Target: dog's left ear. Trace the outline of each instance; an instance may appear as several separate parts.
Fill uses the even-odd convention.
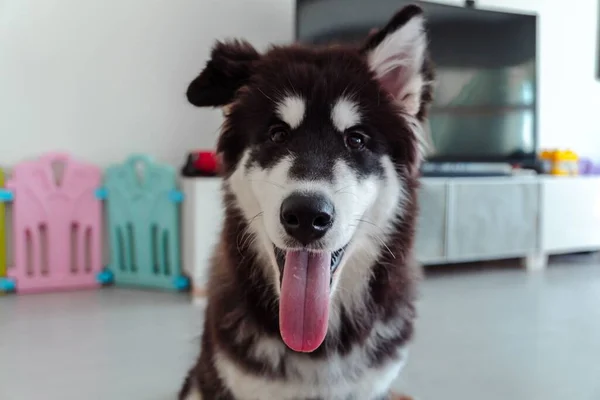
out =
[[[427,49],[427,40],[422,9],[414,4],[405,7],[396,14],[384,28],[370,35],[363,46],[362,51],[367,57],[369,65],[383,88],[405,112],[422,120],[424,119],[425,109],[431,99],[431,74],[428,70]]]
[[[238,89],[245,85],[252,75],[254,62],[260,59],[260,55],[254,47],[245,41],[217,42],[212,50],[210,58],[202,72],[191,82],[187,90],[187,98],[190,103],[199,107],[217,107],[226,105],[232,102]]]

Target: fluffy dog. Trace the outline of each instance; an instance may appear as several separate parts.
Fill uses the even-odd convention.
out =
[[[217,148],[222,160],[225,218],[220,240],[213,259],[201,352],[180,393],[180,399],[229,400],[273,399],[372,400],[388,398],[390,387],[407,359],[407,345],[413,332],[415,280],[412,257],[419,167],[426,141],[423,126],[432,97],[433,72],[427,53],[427,41],[422,10],[414,4],[399,11],[386,26],[368,37],[364,44],[316,47],[299,45],[277,46],[262,54],[244,41],[217,42],[206,66],[188,88],[188,100],[197,107],[228,107]]]

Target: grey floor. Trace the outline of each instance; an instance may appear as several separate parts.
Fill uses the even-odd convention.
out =
[[[423,283],[418,329],[408,366],[398,383],[407,393],[425,400],[600,400],[600,262],[589,259],[559,262],[543,273],[528,274],[524,271],[507,267],[463,268],[437,267]],[[197,350],[202,314],[181,295],[109,289],[98,291],[60,294],[0,297],[0,400],[171,400]]]

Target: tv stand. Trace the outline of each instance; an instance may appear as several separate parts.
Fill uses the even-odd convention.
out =
[[[426,264],[441,264],[505,258],[529,258],[533,260],[537,251],[538,237],[538,210],[539,194],[537,177],[510,177],[471,178],[422,178],[419,201],[420,209],[419,221],[417,226],[416,253],[418,260]]]
[[[420,213],[417,227],[416,250],[417,259],[424,264],[442,264],[499,259],[518,258],[528,270],[539,270],[546,266],[548,255],[584,251],[600,250],[600,176],[562,177],[527,176],[476,178],[422,178],[419,201]]]
[[[422,177],[483,177],[506,176],[512,176],[512,166],[507,163],[490,163],[468,162],[425,162],[421,168]]]
[[[548,255],[600,250],[600,176],[563,177],[541,176],[511,176],[480,178],[422,178],[419,199],[420,212],[416,232],[416,257],[419,262],[429,265],[513,258],[518,258],[528,271],[542,270],[546,267]],[[200,303],[204,303],[209,262],[218,239],[223,217],[220,192],[221,182],[219,178],[183,178],[182,188],[185,196],[183,207],[183,265],[194,282],[194,300]]]

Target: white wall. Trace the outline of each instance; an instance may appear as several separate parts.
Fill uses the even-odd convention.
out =
[[[0,165],[8,165],[41,152],[56,149],[68,150],[103,165],[120,160],[131,151],[148,152],[163,160],[179,165],[187,149],[213,145],[220,120],[219,112],[195,109],[185,103],[185,87],[202,66],[215,37],[244,36],[262,48],[270,41],[287,42],[292,38],[293,0],[0,0]],[[479,0],[482,6],[539,12],[540,18],[540,146],[569,146],[585,154],[600,158],[600,84],[595,78],[597,0],[576,0],[567,5],[555,0]],[[462,0],[443,0],[439,2],[462,4]]]
[[[49,150],[66,150],[102,165],[118,161],[131,152],[147,152],[162,160],[180,165],[187,149],[213,146],[220,121],[220,113],[212,110],[201,110],[188,105],[184,95],[187,86],[204,64],[214,39],[232,36],[244,36],[260,48],[271,42],[288,42],[293,36],[293,0],[0,0],[0,166],[10,166],[18,161]]]
[[[482,0],[478,2],[483,6],[496,7],[510,7],[516,10],[536,11],[540,18],[539,31],[539,66],[540,122],[539,127],[541,147],[570,147],[584,155],[595,157],[600,162],[600,81],[596,79],[597,40],[598,0],[574,0],[568,3],[554,0]]]

